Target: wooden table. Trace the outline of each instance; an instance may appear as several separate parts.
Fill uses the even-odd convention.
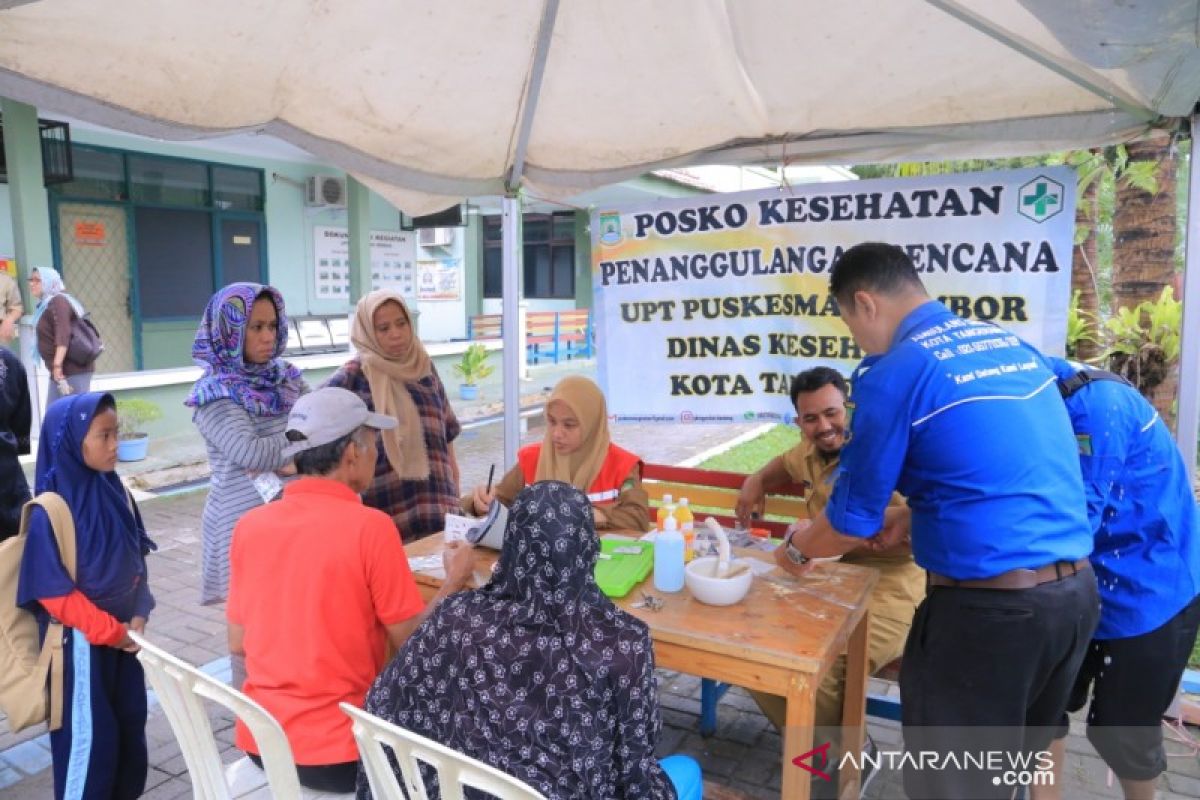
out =
[[[796,579],[776,567],[772,573],[755,578],[746,599],[730,607],[712,607],[694,600],[686,589],[670,595],[655,591],[650,577],[616,604],[648,625],[653,639],[657,666],[717,680],[786,697],[786,728],[782,736],[782,798],[806,800],[810,795],[810,773],[794,764],[793,759],[814,750],[813,733],[816,691],[823,677],[840,654],[847,653],[846,688],[843,715],[843,751],[860,752],[864,730],[867,668],[868,597],[879,576],[875,570],[834,562],[818,564],[806,578]],[[444,548],[440,534],[404,546],[410,557],[435,555]],[[841,775],[840,796],[858,798],[859,773],[849,763]],[[441,583],[441,574],[414,573],[425,599],[434,595]],[[664,607],[656,611],[631,607],[644,590],[664,600]],[[499,554],[481,547],[478,552],[477,578],[488,571]],[[738,555],[771,560],[770,553],[738,550]],[[820,767],[820,760],[809,757],[805,762]]]

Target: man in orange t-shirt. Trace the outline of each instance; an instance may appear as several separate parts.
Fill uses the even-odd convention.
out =
[[[469,546],[453,546],[445,555],[447,580],[430,606],[425,608],[394,525],[386,513],[364,506],[358,494],[371,485],[376,461],[376,430],[395,428],[396,419],[369,412],[358,396],[341,388],[323,388],[301,397],[289,414],[287,434],[300,478],[286,487],[281,500],[249,511],[235,526],[230,555],[231,575],[227,612],[230,653],[245,655],[247,677],[242,689],[281,723],[292,749],[301,784],[317,791],[354,792],[359,758],[349,719],[338,706],[341,701],[362,707],[369,687],[385,663],[387,645],[398,648],[443,597],[461,588],[473,572],[474,558]],[[239,721],[234,743],[258,763],[256,743]]]

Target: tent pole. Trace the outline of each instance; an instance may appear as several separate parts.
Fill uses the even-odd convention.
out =
[[[527,150],[540,92],[559,5],[559,0],[545,0],[532,62],[525,90],[516,133],[511,166],[506,182],[510,191],[515,191],[523,175]]]
[[[502,204],[502,297],[504,460],[505,471],[516,464],[516,455],[520,442],[520,390],[521,368],[524,351],[524,332],[520,328],[519,310],[522,226],[521,198],[515,193],[503,197]]]
[[[1197,145],[1196,132],[1200,126],[1200,112],[1194,111],[1191,120],[1191,138],[1192,148],[1189,160],[1189,178],[1185,265],[1183,285],[1183,315],[1180,334],[1181,338],[1180,369],[1176,438],[1191,479],[1195,480],[1197,449],[1197,439],[1200,434],[1200,322],[1200,169],[1197,164]]]

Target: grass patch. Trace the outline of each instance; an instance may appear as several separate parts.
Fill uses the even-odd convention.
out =
[[[750,440],[712,457],[699,464],[697,468],[750,474],[758,470],[773,458],[794,447],[801,439],[800,431],[793,425],[778,424],[773,426],[766,432]]]
[[[1196,668],[1200,668],[1200,637],[1194,644],[1189,662],[1189,667]]]

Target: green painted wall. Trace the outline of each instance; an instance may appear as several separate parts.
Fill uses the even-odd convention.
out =
[[[151,321],[143,324],[142,348],[144,370],[170,368],[191,365],[190,356],[191,348],[197,329],[198,321],[174,320],[159,322]]]
[[[467,226],[464,232],[464,295],[466,316],[476,316],[482,314],[483,298],[483,243],[482,218],[478,213],[472,213],[467,216]]]
[[[590,215],[585,212],[576,212],[575,217],[575,225],[574,229],[576,274],[575,279],[575,308],[591,308],[593,301],[593,289],[590,238]]]
[[[346,209],[309,208],[304,205],[304,183],[311,175],[342,175],[339,170],[320,164],[283,161],[216,151],[201,147],[139,139],[92,130],[76,129],[72,131],[74,142],[255,168],[264,170],[268,281],[283,293],[290,315],[328,315],[349,313],[351,306],[347,301],[317,298],[313,268],[313,228],[318,227],[348,227]],[[144,368],[185,366],[189,363],[188,350],[175,350],[174,329],[162,331],[168,338],[156,343],[151,341],[159,323],[147,323],[143,331]],[[399,230],[399,213],[390,203],[372,192],[369,199],[370,229]]]

